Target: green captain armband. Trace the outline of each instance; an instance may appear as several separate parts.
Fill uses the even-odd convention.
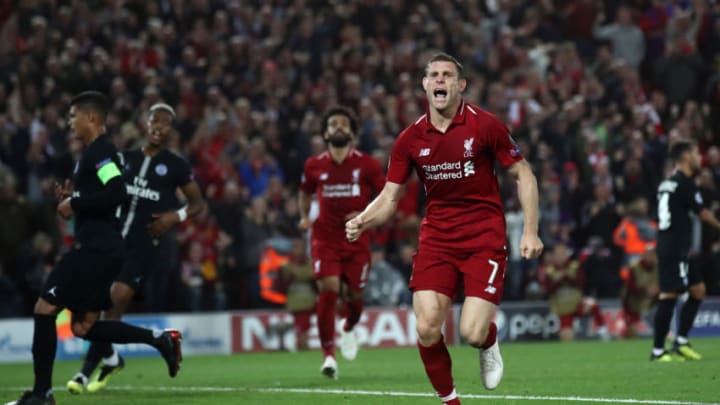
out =
[[[96,165],[97,175],[101,182],[105,185],[113,178],[121,175],[121,172],[117,165],[109,158],[104,160]]]

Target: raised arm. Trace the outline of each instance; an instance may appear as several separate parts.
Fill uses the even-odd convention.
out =
[[[362,233],[366,230],[384,223],[395,213],[400,194],[401,184],[391,182],[387,181],[379,195],[367,206],[363,212],[346,222],[346,236],[348,240],[352,242],[358,239]]]
[[[539,208],[538,203],[538,190],[537,181],[527,161],[523,159],[513,164],[509,167],[509,172],[517,182],[518,188],[518,194],[524,217],[524,225],[523,232],[520,243],[520,250],[523,258],[530,259],[539,257],[543,249],[543,244],[538,235]]]

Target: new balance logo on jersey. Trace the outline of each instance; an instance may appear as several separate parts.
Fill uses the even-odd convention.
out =
[[[47,291],[47,292],[49,295],[56,296],[56,288],[58,287],[54,286]]]
[[[420,150],[418,156],[421,157],[425,157],[430,155],[430,148],[423,148],[421,149]]]
[[[328,173],[321,173],[319,176],[319,180],[322,181],[326,181],[328,178]]]
[[[467,177],[468,177],[475,174],[475,170],[474,163],[471,161],[466,161],[464,164],[464,176]]]

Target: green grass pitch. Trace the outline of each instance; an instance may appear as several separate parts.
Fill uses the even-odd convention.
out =
[[[186,357],[178,378],[167,378],[165,366],[160,358],[128,359],[126,369],[113,378],[107,390],[100,393],[71,396],[64,388],[65,383],[80,367],[80,361],[56,362],[53,379],[58,404],[93,404],[110,405],[133,404],[263,404],[333,404],[439,404],[425,375],[417,352],[414,348],[361,350],[353,363],[339,358],[339,381],[330,380],[320,374],[321,356],[319,352],[245,354],[229,356]],[[456,387],[464,404],[517,404],[626,403],[671,404],[715,403],[720,401],[720,339],[698,339],[692,342],[705,359],[695,362],[657,364],[648,362],[650,340],[604,342],[550,343],[517,343],[500,345],[505,361],[505,377],[496,391],[485,391],[479,381],[477,351],[467,346],[450,347]],[[1,364],[0,369],[0,404],[16,399],[23,389],[30,388],[33,367],[29,364]]]

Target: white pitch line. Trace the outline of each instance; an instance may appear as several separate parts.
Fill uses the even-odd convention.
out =
[[[434,394],[423,392],[381,391],[333,389],[298,388],[269,388],[235,387],[191,386],[113,386],[106,388],[110,390],[119,391],[202,392],[245,392],[268,393],[313,394],[372,396],[401,397],[424,397],[437,398]],[[460,399],[483,399],[506,400],[541,401],[585,402],[596,403],[633,404],[666,405],[720,405],[720,403],[708,402],[640,399],[618,398],[604,398],[569,396],[496,395],[476,394],[459,394]],[[0,391],[21,391],[27,387],[0,387]],[[65,387],[55,387],[55,391],[62,391]]]

